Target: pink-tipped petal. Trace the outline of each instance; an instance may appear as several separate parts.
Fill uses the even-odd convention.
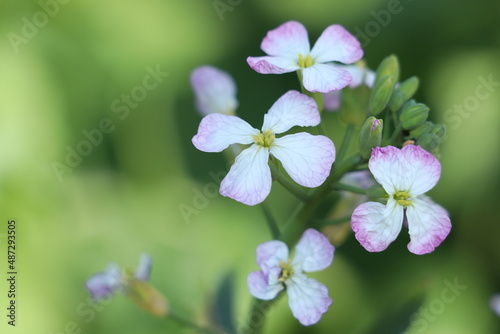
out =
[[[261,203],[269,195],[272,181],[270,169],[268,165],[269,150],[259,145],[254,144],[242,152],[236,159],[230,170],[221,183],[220,190],[221,195],[228,197],[250,206]]]
[[[256,253],[257,263],[261,268],[263,272],[267,274],[271,269],[276,268],[280,268],[280,261],[287,262],[289,255],[288,248],[284,242],[276,240],[272,240],[261,244],[257,247]]]
[[[315,126],[319,124],[321,120],[317,105],[313,98],[310,97],[297,91],[291,90],[283,95],[272,105],[267,114],[264,115],[264,120],[262,128],[262,132],[270,131],[274,133],[282,133],[287,131],[294,126]]]
[[[248,123],[236,116],[220,114],[209,114],[203,118],[199,126],[198,132],[192,139],[194,146],[198,149],[205,152],[220,152],[232,144],[238,143],[241,144],[249,144],[254,142],[254,136],[260,133],[260,131],[251,127]]]
[[[274,299],[279,292],[284,289],[284,286],[278,281],[280,270],[279,268],[270,274],[272,275],[267,275],[260,271],[256,271],[249,274],[247,278],[247,283],[250,293],[256,298],[263,300],[270,300]]]
[[[340,107],[341,100],[340,91],[331,91],[331,92],[323,94],[323,106],[325,111],[337,111]]]
[[[428,191],[436,185],[440,177],[441,171],[441,165],[437,158],[419,146],[412,145],[404,146],[401,151],[402,158],[407,167],[404,177],[409,179],[411,183],[411,187],[410,189],[411,195],[415,197]]]
[[[335,61],[341,62],[346,64],[350,64],[360,60],[363,56],[363,51],[359,42],[353,35],[340,25],[331,25],[325,29],[314,45],[311,51],[311,55],[314,60],[321,63]]]
[[[301,23],[294,21],[289,21],[272,30],[269,31],[261,44],[261,49],[269,55],[293,59],[297,59],[299,54],[305,55],[309,53],[310,47],[307,31]]]
[[[236,86],[231,76],[226,72],[212,66],[202,66],[195,69],[191,74],[190,81],[195,94],[197,111],[203,116],[213,113],[233,114],[238,105],[238,102],[236,98]]]
[[[264,56],[262,57],[248,57],[247,62],[252,69],[261,74],[280,74],[292,72],[297,70],[300,68],[295,61],[288,58],[278,57],[272,57]]]
[[[295,254],[293,262],[294,268],[299,268],[306,272],[312,272],[326,269],[332,262],[334,254],[334,247],[330,243],[326,236],[314,229],[308,228],[303,234],[295,249]]]
[[[287,290],[289,306],[295,318],[304,326],[309,326],[317,323],[325,312],[326,313],[332,302],[328,295],[328,291],[326,287],[314,279],[305,277],[303,274],[295,274],[290,282],[287,282]]]
[[[360,205],[354,210],[351,219],[351,225],[357,239],[365,249],[371,252],[379,252],[384,250],[396,239],[402,228],[404,213],[404,208],[393,199],[389,198],[387,205],[375,202],[367,202]]]
[[[271,148],[271,154],[281,161],[283,167],[293,180],[299,184],[306,187],[317,187],[321,185],[329,175],[335,158],[335,148],[333,143],[328,137],[319,135],[312,135],[308,133],[296,133],[298,134],[287,135],[283,137],[275,139]]]
[[[313,66],[302,69],[303,79],[303,85],[309,92],[316,92],[327,93],[335,90],[339,90],[349,85],[352,80],[351,74],[347,71],[340,68],[341,67],[328,64],[315,63]]]
[[[411,183],[406,173],[408,167],[403,164],[401,160],[401,154],[400,149],[392,146],[387,146],[385,147],[375,147],[372,152],[369,162],[369,168],[374,177],[377,181],[384,189],[388,194],[393,195],[399,191],[409,191],[410,185]]]
[[[412,205],[407,207],[406,214],[411,242],[407,245],[410,252],[420,255],[432,252],[447,236],[451,229],[451,223],[447,211],[439,205],[435,203],[426,196],[421,196],[412,200]]]

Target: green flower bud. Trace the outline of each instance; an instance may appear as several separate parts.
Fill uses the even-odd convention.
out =
[[[390,101],[389,100],[390,110],[394,112],[400,109],[406,100],[405,96],[402,92],[397,89],[396,89],[392,95]]]
[[[384,76],[389,75],[391,78],[394,85],[399,81],[399,63],[397,57],[394,55],[390,55],[383,60],[378,67],[376,73],[375,86]]]
[[[399,85],[398,90],[399,91],[405,96],[406,100],[410,99],[415,93],[417,91],[419,84],[419,79],[415,76],[414,76],[407,79]]]
[[[400,121],[402,124],[403,129],[410,130],[415,128],[425,122],[428,116],[429,112],[429,108],[423,104],[419,103],[415,103],[412,99],[404,104],[401,113],[400,117]]]
[[[434,134],[440,138],[443,137],[446,132],[446,128],[445,125],[441,124],[434,124],[431,131],[430,132]]]
[[[388,75],[386,75],[376,82],[371,93],[369,101],[369,105],[370,111],[372,115],[378,115],[386,106],[390,99],[393,90],[394,84],[393,79]]]
[[[383,125],[383,120],[374,118],[373,116],[367,119],[361,128],[358,137],[358,149],[361,156],[366,159],[369,159],[373,148],[381,145]]]
[[[375,185],[370,187],[366,190],[366,194],[370,201],[374,201],[382,203],[382,204],[386,204],[389,196],[381,185]]]
[[[420,146],[424,149],[429,152],[432,152],[438,146],[440,142],[440,138],[435,134],[431,133],[425,133],[417,140],[416,144]]]
[[[410,136],[417,139],[421,137],[424,134],[430,132],[433,128],[434,124],[433,123],[429,121],[425,121],[424,123],[414,129],[410,131]]]

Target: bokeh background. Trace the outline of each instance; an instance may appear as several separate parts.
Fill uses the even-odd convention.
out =
[[[178,312],[204,325],[209,322],[216,288],[227,274],[234,275],[235,325],[243,327],[251,300],[245,284],[247,274],[256,269],[254,247],[270,238],[261,210],[213,194],[215,183],[209,172],[219,174],[227,169],[222,155],[198,152],[190,144],[199,122],[188,80],[191,69],[209,63],[232,73],[238,86],[239,114],[257,127],[268,108],[286,90],[299,88],[294,74],[267,77],[253,72],[245,62],[246,57],[262,55],[259,45],[266,32],[291,18],[307,26],[312,44],[326,26],[339,22],[362,40],[368,66],[374,69],[385,56],[396,53],[402,66],[402,79],[416,74],[422,82],[416,99],[430,106],[432,121],[445,123],[449,131],[441,149],[442,178],[430,196],[450,211],[453,227],[450,237],[431,255],[417,256],[406,251],[408,236],[404,232],[384,253],[368,254],[350,234],[338,249],[332,267],[314,276],[326,284],[335,303],[317,326],[301,328],[282,299],[271,310],[266,333],[400,333],[413,320],[406,333],[500,333],[500,321],[489,308],[489,298],[500,291],[499,200],[500,52],[499,1],[480,0],[392,1],[331,0],[291,1],[168,0],[38,1],[0,0],[0,246],[4,254],[8,218],[17,220],[18,292],[17,327],[6,326],[6,256],[0,255],[0,327],[2,333],[194,333],[166,319],[155,318],[135,306],[124,296],[116,296],[109,304],[92,308],[83,285],[86,279],[112,262],[134,268],[141,253],[150,253],[155,261],[151,282],[165,294]],[[86,138],[83,132],[97,130],[104,118],[111,128],[80,162],[58,174],[54,170],[55,163],[66,164],[67,154]],[[125,107],[122,97],[142,85],[149,68],[169,73],[142,100]],[[269,199],[280,221],[296,202],[276,186]],[[391,8],[402,9],[386,17],[381,13]],[[450,294],[449,285],[458,284],[461,288]],[[187,206],[193,210],[189,216],[180,214]],[[455,105],[469,104],[460,112]]]

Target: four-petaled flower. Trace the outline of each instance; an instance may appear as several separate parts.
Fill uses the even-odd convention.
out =
[[[328,176],[335,158],[335,148],[333,143],[328,137],[320,135],[313,135],[303,132],[276,138],[276,134],[286,132],[294,126],[314,126],[320,124],[320,116],[316,104],[313,99],[296,91],[289,91],[277,100],[265,116],[261,131],[254,128],[243,120],[235,116],[220,114],[211,114],[204,117],[201,122],[197,133],[192,140],[195,147],[203,152],[220,152],[232,144],[237,143],[250,146],[242,151],[236,158],[229,172],[221,183],[220,192],[223,196],[229,197],[248,205],[254,205],[262,202],[270,192],[272,180],[268,162],[270,154],[282,162],[283,167],[295,182],[306,187],[316,187],[322,184]]]
[[[195,93],[196,107],[199,113],[203,116],[213,113],[221,113],[231,115],[233,115],[238,105],[238,101],[236,98],[236,94],[237,90],[234,81],[230,75],[224,71],[212,66],[204,65],[206,66],[201,66],[192,71],[190,79],[192,87]]]
[[[269,56],[257,57],[248,57],[247,61],[251,68],[261,74],[281,74],[300,70],[302,73],[303,85],[308,91],[326,93],[344,88],[352,81],[352,75],[347,71],[330,63],[334,61],[349,64],[353,63],[361,59],[363,55],[363,51],[358,40],[340,25],[332,25],[326,28],[311,50],[306,28],[300,23],[295,21],[289,21],[268,32],[261,44],[261,49]]]
[[[323,234],[313,229],[306,229],[296,247],[293,259],[289,258],[289,250],[284,242],[276,240],[263,243],[256,248],[257,263],[262,270],[250,273],[247,279],[248,286],[251,294],[258,299],[271,300],[275,298],[279,292],[286,288],[289,306],[294,316],[302,324],[306,326],[317,323],[333,301],[329,298],[327,288],[316,280],[306,276],[303,272],[314,272],[327,268],[333,260],[334,248]]]
[[[409,251],[416,254],[423,254],[432,252],[448,235],[451,228],[451,224],[447,211],[423,194],[433,188],[439,179],[441,171],[440,163],[432,154],[426,151],[419,146],[407,145],[401,149],[391,146],[374,148],[369,161],[369,168],[374,177],[382,186],[389,196],[386,205],[375,202],[366,202],[357,207],[352,215],[351,224],[357,240],[369,251],[374,252],[383,251],[395,239],[402,229],[403,221],[407,221],[411,241],[408,245]]]

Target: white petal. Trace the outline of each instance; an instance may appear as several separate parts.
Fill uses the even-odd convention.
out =
[[[303,85],[309,92],[316,92],[327,93],[335,90],[339,90],[349,85],[352,80],[351,74],[347,71],[340,68],[341,67],[328,64],[323,64],[317,63],[312,66],[302,69],[303,79]]]
[[[323,62],[338,61],[347,64],[353,63],[361,59],[363,55],[363,51],[358,40],[344,28],[339,25],[331,25],[325,29],[316,42],[311,52],[311,55],[314,60],[318,62]]]
[[[151,273],[152,267],[152,260],[150,255],[146,254],[142,254],[140,258],[139,265],[136,269],[134,275],[134,277],[138,280],[144,281],[148,281]]]
[[[389,198],[387,205],[374,202],[367,202],[362,204],[355,209],[351,218],[351,225],[357,239],[365,249],[371,252],[377,252],[385,250],[391,242],[395,240],[402,228],[404,213],[403,207],[396,202],[393,198]]]
[[[195,93],[196,102],[196,106],[199,112],[204,116],[213,113],[233,114],[238,105],[238,102],[236,98],[236,86],[231,76],[226,72],[211,66],[202,66],[197,68],[192,72],[190,77],[191,85]]]
[[[412,196],[417,196],[426,192],[433,188],[439,180],[441,172],[441,166],[439,160],[430,153],[418,146],[412,145],[404,146],[401,151],[402,159],[407,167],[406,176],[410,181],[410,192]]]
[[[247,278],[247,283],[250,293],[256,298],[263,300],[269,300],[274,299],[279,292],[285,288],[278,280],[280,270],[275,270],[267,275],[262,271],[256,271],[249,274]]]
[[[328,295],[328,291],[325,286],[314,279],[308,278],[304,275],[300,273],[295,273],[290,280],[286,282],[289,302],[289,306],[295,318],[297,318],[302,325],[307,326],[312,325],[318,322],[323,314],[326,313],[332,302]]]
[[[295,270],[302,270],[306,272],[312,272],[322,270],[328,267],[332,262],[334,254],[334,248],[330,243],[327,237],[315,229],[308,228],[303,234],[295,249],[295,254],[293,262],[293,266]]]
[[[306,29],[301,23],[294,21],[289,21],[268,32],[261,44],[261,49],[269,55],[283,57],[293,59],[298,59],[298,54],[305,56],[310,52],[310,46]]]
[[[261,203],[269,195],[272,181],[270,169],[268,165],[269,150],[258,145],[254,144],[242,152],[236,159],[229,172],[221,183],[220,190],[221,195],[232,198],[246,205],[255,205]]]
[[[313,98],[310,97],[297,91],[291,90],[283,95],[272,105],[267,114],[264,115],[264,120],[262,128],[262,132],[270,131],[274,133],[282,133],[287,131],[294,126],[315,126],[319,124],[321,120],[317,105]]]
[[[257,263],[262,269],[263,272],[267,274],[271,269],[276,268],[280,268],[280,261],[287,262],[289,257],[288,248],[284,242],[276,240],[272,240],[261,244],[257,247],[256,253]]]
[[[232,144],[238,143],[241,144],[249,144],[254,142],[254,136],[260,133],[260,131],[251,127],[248,123],[236,116],[220,114],[209,114],[203,118],[199,126],[198,132],[192,139],[194,146],[198,149],[205,152],[220,152]]]
[[[435,203],[429,198],[425,196],[420,196],[412,200],[412,204],[407,207],[406,214],[411,242],[407,245],[410,252],[417,254],[424,254],[432,252],[447,236],[451,229],[451,223],[447,211],[439,205]]]
[[[327,111],[337,111],[340,107],[341,100],[340,91],[331,91],[331,92],[323,94],[323,100],[324,110]]]
[[[297,70],[300,68],[297,63],[297,62],[289,58],[277,57],[261,56],[263,57],[248,57],[247,62],[252,69],[259,73],[264,74],[280,74],[292,72]]]
[[[409,191],[410,183],[406,174],[407,166],[404,166],[401,162],[400,155],[400,151],[397,147],[390,146],[384,147],[377,147],[373,149],[369,162],[369,168],[374,177],[389,195],[393,195],[399,191]]]
[[[317,187],[323,183],[330,173],[332,165],[335,159],[335,148],[333,142],[327,137],[319,135],[312,135],[304,132],[281,137],[274,140],[271,147],[271,154],[281,161],[284,168],[293,180],[299,184],[306,187]]]

